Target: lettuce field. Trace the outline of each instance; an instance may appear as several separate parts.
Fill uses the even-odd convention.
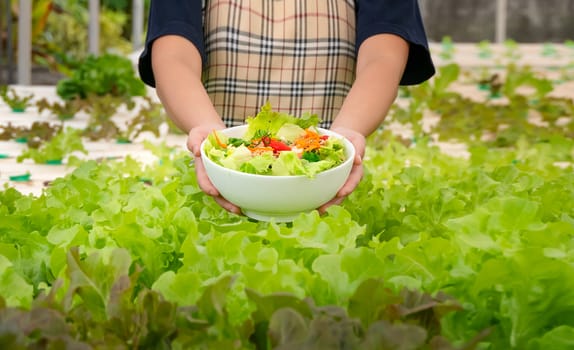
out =
[[[8,182],[0,192],[0,348],[5,349],[426,349],[508,349],[545,350],[574,349],[574,65],[541,69],[512,63],[473,70],[455,63],[443,62],[432,81],[403,89],[385,124],[369,138],[364,164],[366,175],[356,191],[321,217],[317,212],[301,214],[293,223],[258,222],[226,212],[199,189],[188,153],[180,146],[146,142],[145,146],[153,156],[152,162],[143,162],[129,155],[120,159],[77,159],[69,162],[70,171],[47,184],[40,194],[28,194]]]

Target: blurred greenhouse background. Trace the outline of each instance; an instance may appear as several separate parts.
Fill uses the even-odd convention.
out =
[[[144,39],[149,0],[79,0],[0,0],[0,69],[0,83],[37,84],[49,84],[61,77],[69,74],[77,62],[90,54],[111,53],[135,57]],[[419,0],[429,39],[436,43],[448,40],[459,43],[502,43],[510,41],[521,43],[570,43],[574,34],[574,0],[443,0],[437,1]]]
[[[1,1],[0,8],[0,24],[2,41],[0,47],[0,65],[3,73],[0,77],[0,82],[25,84],[30,83],[50,83],[62,76],[70,74],[70,70],[81,60],[91,54],[110,53],[127,56],[141,47],[144,36],[145,19],[150,0],[115,0],[101,1],[83,0],[79,1],[71,0],[52,1],[48,0],[26,0],[22,1],[12,0]]]
[[[363,180],[345,200],[322,215],[317,211],[304,212],[291,223],[261,222],[228,212],[199,188],[194,160],[186,148],[187,136],[170,121],[154,90],[142,83],[135,68],[143,43],[150,0],[0,0],[0,349],[295,349],[572,350],[574,345],[574,0],[419,0],[437,75],[418,85],[401,87],[385,120],[366,140]]]
[[[429,39],[435,41],[440,41],[445,36],[450,36],[454,42],[479,42],[485,40],[501,42],[507,39],[511,39],[521,43],[552,42],[561,43],[574,37],[574,1],[570,0],[419,0]]]

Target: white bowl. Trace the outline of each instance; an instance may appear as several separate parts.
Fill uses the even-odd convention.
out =
[[[293,221],[300,213],[312,211],[333,198],[346,181],[352,168],[355,150],[351,142],[342,136],[330,130],[318,128],[320,133],[339,138],[343,141],[346,153],[346,160],[342,163],[335,167],[319,173],[315,177],[310,178],[303,175],[291,176],[281,176],[250,174],[226,168],[209,159],[204,151],[205,140],[201,147],[201,157],[208,177],[224,198],[242,209],[243,214],[254,219],[264,221],[287,222]],[[230,137],[243,137],[248,125],[243,125],[222,130],[224,134]]]

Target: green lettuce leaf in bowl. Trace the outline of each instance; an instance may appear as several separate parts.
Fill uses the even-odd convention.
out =
[[[268,102],[257,115],[247,118],[245,128],[241,135],[230,134],[223,131],[213,131],[206,140],[204,150],[209,159],[226,168],[252,174],[280,176],[292,176],[303,175],[309,177],[314,177],[319,173],[337,166],[346,160],[346,153],[344,144],[341,138],[335,136],[318,127],[319,119],[316,115],[306,114],[300,118],[283,113],[273,111]]]

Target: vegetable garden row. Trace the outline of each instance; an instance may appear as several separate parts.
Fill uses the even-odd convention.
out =
[[[574,345],[574,70],[572,64],[556,69],[530,67],[513,63],[472,70],[453,62],[443,62],[435,78],[419,86],[404,88],[386,123],[368,139],[364,180],[341,206],[331,207],[323,217],[316,212],[301,214],[292,224],[258,222],[226,212],[198,188],[189,156],[182,146],[159,141],[144,143],[154,160],[145,163],[130,155],[120,159],[63,157],[66,174],[49,182],[40,194],[26,194],[10,181],[0,193],[0,348],[14,349],[372,349],[573,349]],[[70,126],[54,132],[75,132],[81,145],[87,143],[90,120],[99,114],[89,109],[62,122],[51,109],[51,123]],[[138,115],[155,101],[123,95],[121,104],[110,105]],[[77,99],[105,106],[119,97],[95,92]],[[39,149],[55,140],[54,136],[22,150]],[[118,132],[100,138],[115,145]],[[22,157],[23,165],[48,160]],[[462,152],[453,155],[453,145],[463,146]],[[134,100],[140,108],[127,108]]]

